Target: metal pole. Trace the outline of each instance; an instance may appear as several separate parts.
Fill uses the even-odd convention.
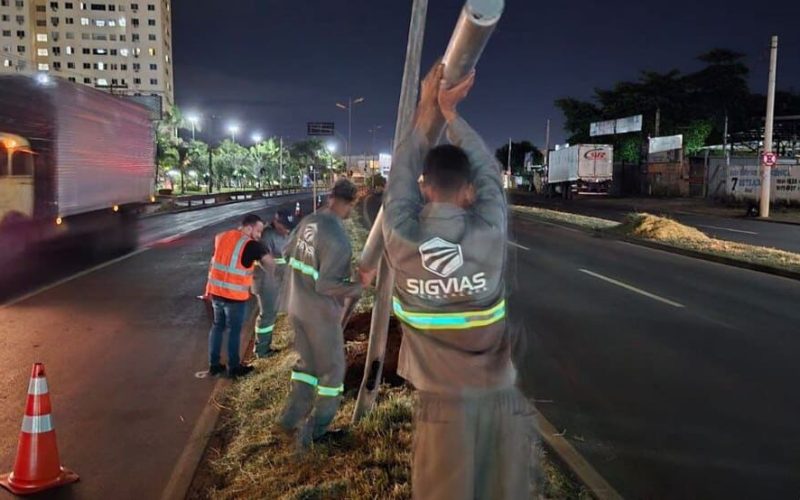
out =
[[[362,253],[361,266],[367,269],[378,269],[378,278],[364,376],[352,420],[357,421],[369,412],[377,395],[377,388],[380,381],[387,338],[392,289],[394,285],[394,273],[382,257],[384,249],[382,230],[383,210],[381,206]],[[458,82],[473,70],[500,18],[504,7],[504,0],[467,0],[455,28],[442,61],[445,66],[443,79],[450,84]],[[428,0],[413,0],[410,30],[394,140],[393,144],[397,146],[410,130],[416,107],[420,60]],[[438,122],[432,124],[426,135],[430,144],[436,144],[444,128],[444,119],[440,114]]]
[[[352,97],[349,97],[348,104],[348,133],[347,150],[347,154],[349,158],[351,154],[351,149],[352,127],[352,112],[353,102]]]
[[[317,188],[316,167],[312,165],[312,179],[313,185],[312,190],[313,202],[312,200],[313,206],[313,213],[316,213],[317,209]]]
[[[543,163],[546,167],[549,163],[549,159],[550,135],[550,119],[547,119],[546,124],[545,150],[544,155]]]
[[[382,206],[371,230],[368,240],[372,241],[372,256],[368,253],[366,247],[362,255],[362,261],[377,267],[376,295],[371,320],[369,341],[364,374],[352,418],[355,423],[365,416],[371,409],[377,396],[382,370],[387,341],[392,290],[394,285],[394,272],[383,257],[382,212]],[[398,108],[398,112],[393,145],[399,144],[401,139],[410,131],[416,106],[420,73],[420,64],[427,12],[428,0],[413,0],[404,70]]]
[[[725,160],[726,166],[730,166],[730,157],[728,153],[728,133],[729,119],[728,114],[726,109],[724,120],[723,146],[723,156]]]
[[[211,194],[213,190],[213,158],[212,149],[209,145],[208,151],[209,159],[209,175],[208,190],[208,194]]]
[[[778,36],[773,36],[771,40],[771,53],[768,85],[767,104],[764,143],[764,153],[771,153],[773,148],[773,129],[777,58]],[[761,191],[760,208],[760,217],[765,218],[769,218],[770,202],[771,178],[771,167],[765,165],[762,159]]]
[[[280,144],[279,155],[279,187],[282,188],[283,186],[283,139],[281,135],[279,139]]]
[[[509,138],[508,149],[507,171],[508,181],[507,179],[508,185],[510,188],[511,176],[511,171],[512,173],[511,165],[512,153],[511,155],[512,149],[512,140],[513,139]]]

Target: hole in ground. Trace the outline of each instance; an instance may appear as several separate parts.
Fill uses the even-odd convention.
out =
[[[345,354],[347,366],[344,383],[346,390],[359,388],[363,378],[368,346],[368,341],[371,319],[371,312],[355,314],[351,318],[344,332],[345,346]],[[399,322],[391,316],[388,331],[388,338],[382,374],[382,382],[391,386],[400,386],[405,382],[397,373],[399,351],[402,337],[402,332]]]

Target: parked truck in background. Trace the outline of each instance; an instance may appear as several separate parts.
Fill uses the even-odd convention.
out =
[[[0,261],[40,247],[58,248],[65,243],[78,244],[83,252],[123,252],[135,248],[137,241],[137,215],[143,205],[152,199],[155,173],[155,151],[154,128],[150,111],[143,106],[89,87],[46,76],[0,76],[0,243]]]
[[[579,192],[608,193],[613,177],[613,145],[580,144],[554,150],[549,153],[547,170],[546,187],[546,193],[551,196],[559,195],[565,198],[569,198]]]

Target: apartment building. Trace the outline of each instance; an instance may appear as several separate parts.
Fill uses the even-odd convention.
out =
[[[164,109],[174,103],[171,14],[170,0],[65,1],[61,0],[0,0],[0,73],[30,73],[43,72],[118,94],[152,96],[161,96]]]

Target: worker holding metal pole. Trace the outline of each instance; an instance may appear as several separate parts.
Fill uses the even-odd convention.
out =
[[[413,130],[399,146],[384,204],[383,233],[388,263],[396,273],[392,307],[404,330],[397,372],[419,391],[412,465],[412,485],[414,498],[453,499],[516,499],[529,497],[533,412],[516,386],[516,372],[511,360],[511,341],[506,325],[505,281],[507,209],[500,166],[479,136],[457,113],[456,107],[468,94],[474,82],[474,72],[451,88],[443,78],[444,67],[438,64],[424,80]],[[428,134],[432,123],[444,118],[451,144],[436,146]]]

